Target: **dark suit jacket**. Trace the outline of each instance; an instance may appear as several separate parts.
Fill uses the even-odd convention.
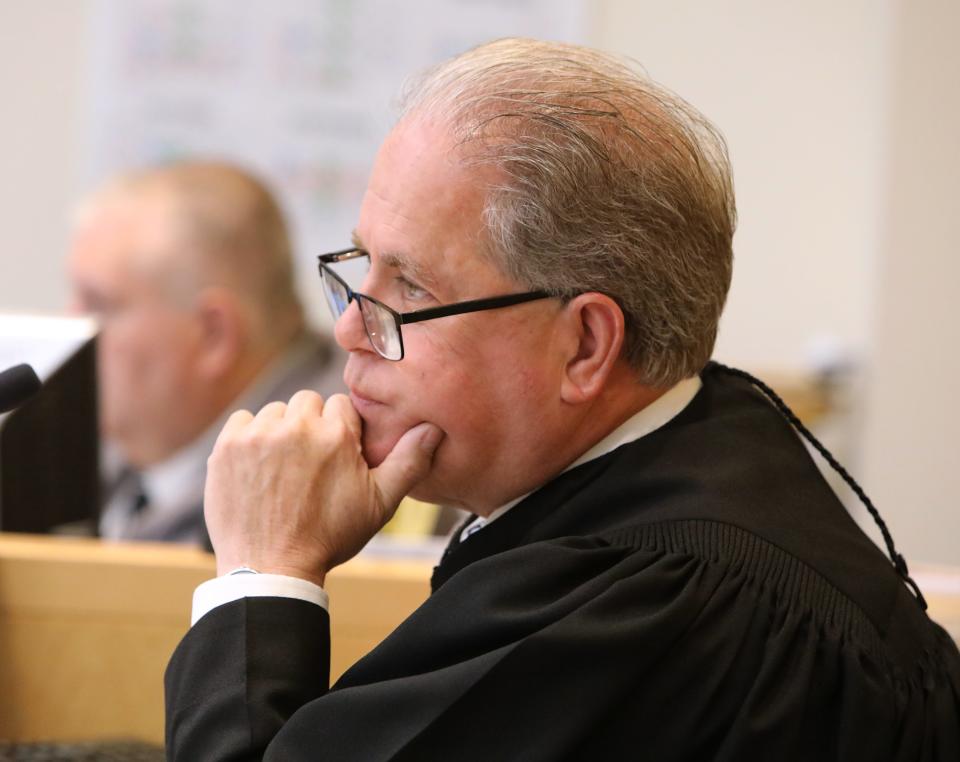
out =
[[[177,760],[625,760],[960,760],[960,654],[945,632],[930,621],[889,562],[848,517],[789,426],[750,385],[710,365],[700,392],[679,416],[658,431],[565,473],[463,543],[453,541],[434,574],[432,596],[386,640],[328,689],[328,613],[301,601],[271,598],[238,600],[207,613],[187,634],[171,660],[166,676],[168,756]]]

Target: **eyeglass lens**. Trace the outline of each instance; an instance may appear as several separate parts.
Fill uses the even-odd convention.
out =
[[[402,356],[402,343],[396,322],[392,314],[380,305],[360,295],[355,295],[358,302],[366,332],[375,350],[386,359],[399,360]],[[339,318],[347,310],[350,300],[350,294],[342,282],[321,270],[325,296],[335,319]]]
[[[393,315],[378,304],[366,298],[360,297],[359,302],[366,331],[374,348],[386,359],[395,360],[400,359],[402,352],[400,334]]]
[[[335,278],[331,277],[321,270],[322,282],[324,286],[324,292],[330,309],[336,319],[345,312],[349,304],[349,298],[347,290],[341,282]]]

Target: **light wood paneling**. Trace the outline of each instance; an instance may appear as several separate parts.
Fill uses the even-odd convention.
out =
[[[106,544],[87,539],[0,535],[0,738],[11,740],[132,738],[160,742],[163,734],[163,671],[172,652],[188,627],[193,587],[214,575],[213,556],[193,549],[157,544]],[[422,561],[356,559],[328,575],[332,618],[332,674],[334,678],[388,634],[428,595],[431,563]]]

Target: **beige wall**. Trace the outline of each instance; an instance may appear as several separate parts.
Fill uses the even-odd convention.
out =
[[[0,114],[0,304],[0,311],[48,311],[60,309],[66,300],[65,279],[62,270],[62,254],[67,240],[66,211],[80,191],[82,85],[87,54],[86,33],[90,3],[86,0],[63,2],[12,0],[0,3]]]
[[[718,356],[726,361],[754,368],[804,368],[811,353],[824,344],[859,353],[867,350],[870,336],[868,318],[877,245],[889,73],[889,31],[892,0],[812,0],[796,3],[750,0],[646,2],[606,0],[595,35],[603,47],[635,57],[656,78],[697,106],[719,126],[728,140],[734,171],[740,220],[735,242],[736,260],[733,285],[719,335]]]
[[[889,170],[886,177],[878,294],[872,317],[876,338],[870,380],[864,442],[865,480],[892,527],[906,557],[960,563],[960,355],[960,191],[960,51],[955,40],[960,24],[960,5],[951,0],[904,2],[900,5],[894,56],[896,68],[891,105],[892,135]]]

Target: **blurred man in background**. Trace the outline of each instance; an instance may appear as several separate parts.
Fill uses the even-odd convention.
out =
[[[341,389],[344,358],[331,341],[308,331],[294,287],[290,240],[282,212],[268,189],[253,175],[229,164],[190,161],[119,176],[86,200],[79,210],[68,260],[75,308],[99,318],[98,374],[104,489],[99,531],[106,538],[175,541],[208,545],[202,503],[207,458],[226,416],[237,407],[257,408],[273,400],[285,400],[299,389],[312,389],[326,395]]]

